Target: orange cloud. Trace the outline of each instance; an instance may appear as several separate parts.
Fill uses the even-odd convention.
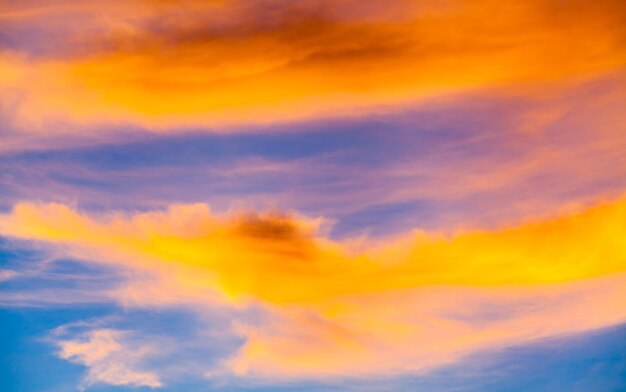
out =
[[[269,318],[257,324],[238,323],[238,331],[247,339],[240,353],[223,365],[236,373],[296,377],[400,371],[415,371],[455,360],[477,350],[617,324],[626,320],[626,243],[622,235],[626,227],[626,199],[576,213],[496,231],[460,233],[451,237],[419,232],[396,240],[382,240],[357,250],[349,244],[330,240],[319,235],[320,221],[277,214],[214,214],[204,205],[177,205],[164,212],[139,213],[134,215],[112,214],[88,216],[63,205],[22,203],[0,218],[0,234],[45,243],[55,252],[141,272],[143,279],[114,293],[126,305],[220,304],[241,307],[254,302],[266,308]],[[387,357],[387,365],[380,365],[379,356]]]
[[[0,64],[5,73],[19,73],[12,82],[22,101],[16,115],[18,123],[34,125],[54,118],[85,123],[135,122],[155,128],[185,125],[241,124],[307,117],[322,114],[354,112],[367,107],[408,103],[430,96],[469,89],[592,76],[622,68],[626,63],[624,6],[622,1],[577,2],[573,4],[542,0],[514,4],[485,1],[434,1],[426,5],[409,1],[395,3],[375,2],[369,7],[352,8],[353,1],[308,1],[295,3],[275,0],[269,4],[252,1],[103,3],[98,2],[74,10],[59,3],[59,7],[9,9],[4,15],[11,23],[9,31],[37,21],[57,27],[70,37],[60,43],[59,56],[23,57],[17,62]],[[66,17],[77,14],[98,26],[86,32]],[[8,54],[14,57],[28,51],[26,42]]]

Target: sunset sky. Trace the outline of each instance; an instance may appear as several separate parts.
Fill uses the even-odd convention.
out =
[[[613,392],[626,390],[626,3],[622,0],[92,0],[0,0],[0,391],[52,392],[81,391],[234,391]]]

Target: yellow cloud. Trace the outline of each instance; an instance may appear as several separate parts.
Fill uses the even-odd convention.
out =
[[[101,260],[142,268],[168,268],[195,272],[179,276],[192,286],[210,284],[225,295],[238,299],[250,297],[274,303],[311,303],[337,296],[431,285],[466,285],[479,286],[556,283],[623,272],[626,268],[626,242],[622,236],[626,223],[626,202],[621,201],[596,207],[581,213],[498,231],[462,233],[449,238],[431,233],[370,247],[354,255],[345,244],[316,236],[315,229],[321,222],[274,214],[212,214],[206,205],[177,205],[164,212],[141,213],[130,216],[120,214],[92,217],[81,214],[64,205],[21,203],[0,219],[0,230],[5,235],[57,244]]]

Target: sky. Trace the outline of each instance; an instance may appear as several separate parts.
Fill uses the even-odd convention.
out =
[[[626,389],[626,3],[620,0],[394,0],[93,0],[0,0],[0,390],[25,392],[108,391],[273,391],[614,392]]]

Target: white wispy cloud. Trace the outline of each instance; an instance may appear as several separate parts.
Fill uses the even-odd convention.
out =
[[[82,389],[98,383],[117,385],[159,387],[163,385],[159,375],[152,371],[143,369],[142,362],[157,351],[151,344],[135,340],[129,332],[120,330],[103,328],[90,330],[68,338],[55,340],[59,348],[58,357],[86,366],[88,369]]]

